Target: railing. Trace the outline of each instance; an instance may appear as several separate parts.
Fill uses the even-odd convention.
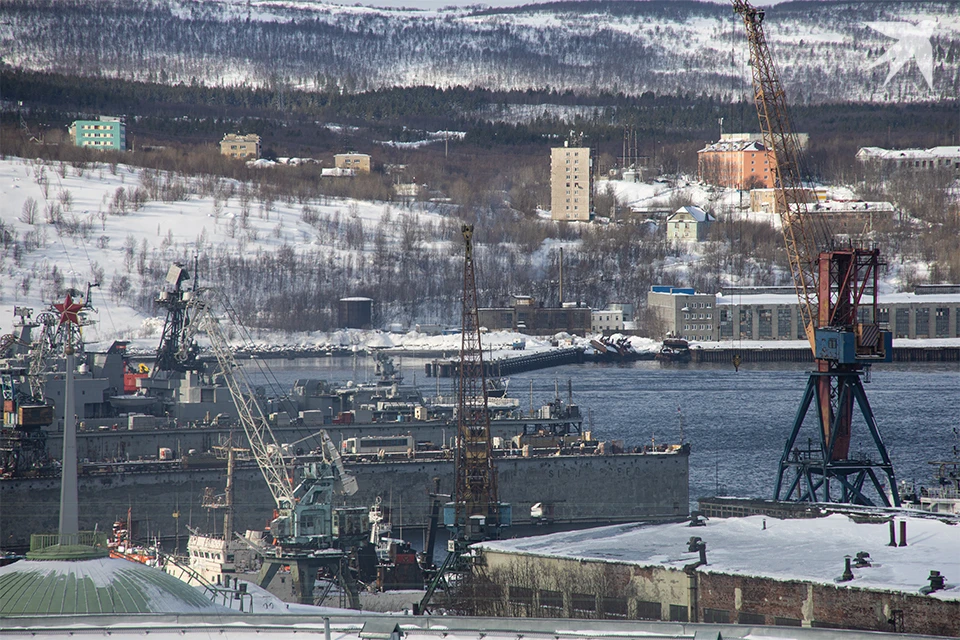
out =
[[[78,545],[92,547],[107,548],[107,536],[105,533],[96,531],[82,531],[75,534],[32,534],[30,541],[30,552],[37,551],[50,547],[58,545],[66,546],[69,545]]]

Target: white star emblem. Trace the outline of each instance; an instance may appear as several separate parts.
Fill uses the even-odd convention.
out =
[[[866,23],[869,27],[889,37],[898,40],[878,59],[867,67],[872,68],[886,63],[890,64],[884,86],[912,59],[914,59],[929,88],[933,90],[933,53],[931,39],[937,24],[931,20],[924,20],[915,25],[907,22],[872,22]]]

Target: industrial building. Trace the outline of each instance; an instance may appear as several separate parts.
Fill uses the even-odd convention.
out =
[[[725,289],[719,294],[699,293],[690,288],[654,286],[648,294],[648,305],[655,310],[663,325],[664,331],[689,340],[703,341],[748,340],[807,340],[800,317],[798,299],[792,287]],[[876,318],[863,318],[863,322],[876,322],[887,327],[895,338],[910,339],[959,338],[960,334],[960,286],[918,286],[914,292],[881,294]]]
[[[571,147],[565,146],[551,149],[551,219],[557,221],[590,221],[592,212],[592,163],[589,147]]]
[[[225,134],[220,143],[221,154],[228,157],[236,159],[242,159],[255,160],[260,158],[261,148],[261,140],[259,135],[255,134]]]
[[[635,619],[790,627],[820,627],[952,636],[960,634],[960,567],[955,526],[935,519],[903,517],[900,541],[891,542],[890,518],[833,514],[826,517],[782,520],[761,516],[696,521],[703,526],[680,523],[648,525],[631,524],[479,544],[486,583],[476,586],[491,597],[478,605],[478,614],[609,619]]]
[[[718,298],[713,294],[698,293],[692,288],[657,285],[652,287],[647,299],[648,306],[655,311],[662,325],[664,333],[689,340],[708,341],[719,340],[718,336],[715,306]]]
[[[622,309],[607,308],[609,309],[591,311],[591,329],[593,333],[612,333],[624,330],[624,314]]]
[[[532,296],[513,295],[514,305],[507,307],[484,308],[478,309],[480,326],[493,330],[511,330],[532,335],[541,335],[552,334],[563,331],[569,333],[584,336],[593,329],[591,308],[574,303],[564,303],[562,307],[548,307],[538,306],[536,301]]]
[[[942,170],[951,170],[960,178],[960,146],[940,146],[927,149],[912,148],[908,149],[886,149],[878,147],[861,147],[856,154],[856,159],[862,163],[875,166],[882,171],[888,171],[898,169],[908,169],[925,171]]]
[[[121,117],[99,116],[99,120],[76,120],[68,128],[69,135],[76,146],[101,150],[107,150],[122,151],[126,150],[126,136],[125,123]]]

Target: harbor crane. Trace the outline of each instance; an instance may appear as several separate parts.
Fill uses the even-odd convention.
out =
[[[765,11],[752,6],[747,0],[733,0],[734,11],[743,19],[748,38],[754,97],[765,148],[770,151],[776,204],[792,278],[800,304],[799,316],[816,361],[816,370],[812,372],[779,465],[774,498],[802,502],[833,502],[872,505],[877,501],[886,506],[900,504],[894,470],[863,386],[872,364],[892,361],[892,334],[881,326],[878,310],[878,271],[883,264],[878,247],[841,246],[834,239],[824,215],[807,207],[811,191],[803,185],[801,148],[791,125],[783,86],[765,37],[763,25]],[[851,452],[855,407],[859,408],[879,460]],[[810,405],[816,408],[818,432],[805,450],[798,443]]]
[[[502,529],[511,525],[511,506],[500,502],[493,456],[488,397],[482,350],[473,254],[473,226],[464,224],[461,230],[465,245],[463,281],[461,340],[457,410],[457,433],[455,457],[455,489],[453,502],[444,505],[444,524],[450,533],[447,557],[428,584],[426,593],[414,610],[417,615],[425,612],[435,591],[449,573],[463,573],[469,568],[469,544],[499,537]]]
[[[204,296],[205,290],[194,288],[185,309],[183,334],[178,354],[185,359],[192,358],[196,348],[195,337],[200,330],[206,334],[238,413],[238,419],[250,444],[251,455],[255,459],[275,502],[276,510],[269,527],[275,544],[273,548],[259,549],[265,560],[259,582],[265,587],[282,566],[290,566],[301,603],[313,604],[312,589],[318,569],[324,568],[339,576],[341,583],[349,593],[352,608],[360,608],[355,581],[349,579],[346,567],[347,551],[368,535],[367,509],[334,507],[335,495],[354,495],[358,489],[356,479],[345,470],[339,453],[326,431],[321,431],[322,455],[319,460],[306,462],[302,467],[302,480],[295,486],[283,456],[283,450],[251,388],[249,381],[237,363],[218,318]]]

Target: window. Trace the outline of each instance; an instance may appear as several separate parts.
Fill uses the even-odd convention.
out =
[[[930,308],[916,308],[915,321],[916,337],[928,337],[930,333]]]
[[[787,339],[790,337],[791,315],[791,308],[787,307],[779,307],[777,311],[777,315],[778,337],[782,339]]]
[[[688,622],[688,611],[687,606],[671,604],[669,608],[670,610],[670,621],[681,622]]]
[[[758,323],[758,336],[760,339],[771,338],[773,334],[772,331],[772,309],[757,309]]]
[[[752,335],[753,309],[749,308],[740,308],[740,335],[742,338],[751,339]]]
[[[935,324],[935,333],[936,337],[949,337],[950,333],[950,308],[937,308],[935,312],[936,317]]]
[[[563,610],[563,597],[561,591],[547,590],[540,589],[539,594],[539,599],[540,607],[544,609],[555,610]]]
[[[729,624],[730,619],[729,612],[730,611],[710,608],[704,608],[703,613],[703,623]]]
[[[763,625],[766,623],[765,616],[761,614],[750,613],[746,612],[740,612],[738,616],[737,623],[740,624],[759,625]]]
[[[605,596],[601,598],[602,610],[605,617],[612,618],[626,618],[628,610],[628,602],[626,597],[621,597]]]
[[[636,619],[660,620],[662,616],[661,609],[661,603],[648,601],[637,601],[636,606]]]
[[[508,591],[508,599],[513,604],[527,606],[533,606],[533,590],[525,587],[509,586]]]
[[[571,603],[573,612],[586,613],[592,613],[596,611],[596,596],[592,594],[574,593],[571,596]]]
[[[876,322],[879,324],[884,324],[889,323],[889,307],[877,307],[877,317]]]
[[[802,625],[801,620],[792,618],[784,617],[775,617],[775,626],[784,626],[801,627]]]

